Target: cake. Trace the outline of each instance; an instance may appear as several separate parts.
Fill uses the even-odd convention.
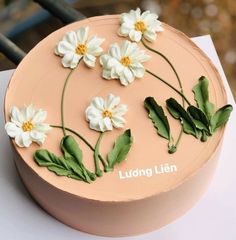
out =
[[[184,34],[157,19],[157,15],[148,11],[141,13],[139,8],[124,14],[93,17],[70,24],[52,33],[33,48],[18,66],[11,79],[5,96],[5,128],[11,139],[16,165],[21,178],[29,192],[42,208],[60,221],[76,229],[93,234],[114,237],[140,234],[158,229],[181,216],[197,202],[206,190],[216,168],[226,123],[232,110],[232,106],[228,105],[222,80],[217,70],[204,53]]]

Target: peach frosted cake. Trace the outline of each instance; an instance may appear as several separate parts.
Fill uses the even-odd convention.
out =
[[[206,189],[213,175],[218,158],[225,125],[232,110],[232,106],[228,105],[223,83],[215,67],[207,57],[189,38],[179,31],[159,21],[157,15],[148,11],[142,12],[138,9],[119,15],[99,16],[76,22],[66,26],[52,33],[32,49],[20,64],[12,76],[5,98],[5,128],[12,141],[16,165],[22,180],[33,197],[48,213],[71,227],[94,234],[108,236],[123,236],[140,234],[157,229],[169,223],[189,210],[199,199]]]

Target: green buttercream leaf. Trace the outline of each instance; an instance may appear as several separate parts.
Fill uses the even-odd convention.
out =
[[[69,171],[56,166],[49,166],[48,169],[53,172],[57,175],[60,176],[64,176],[72,178],[78,180],[82,181],[84,180],[80,177],[74,174]]]
[[[60,145],[63,152],[65,158],[69,158],[74,157],[79,164],[83,162],[82,161],[83,155],[81,150],[79,146],[73,137],[69,135],[67,135],[61,140],[61,144]]]
[[[58,157],[52,153],[47,150],[42,149],[35,151],[34,157],[39,166],[47,167],[50,166],[60,166],[62,168],[69,169],[69,168],[64,158],[60,157]]]
[[[203,76],[199,78],[199,82],[198,84],[194,86],[193,91],[195,96],[195,100],[199,108],[206,116],[208,120],[210,120],[214,112],[214,104],[212,104],[209,100],[208,86],[209,84],[208,79],[204,76]]]
[[[217,129],[225,124],[228,120],[233,109],[232,105],[225,105],[216,111],[214,115],[212,117],[210,123],[211,132],[213,133],[216,132]]]
[[[71,174],[69,175],[68,176],[68,177],[73,179],[76,180],[84,181],[85,180],[76,175],[72,174]]]
[[[202,130],[209,131],[209,122],[204,112],[198,108],[194,106],[189,106],[187,109],[188,112],[192,118],[196,126],[199,130]]]
[[[170,97],[167,101],[166,99],[167,108],[170,113],[174,118],[179,119],[183,127],[183,131],[188,134],[190,134],[196,137],[197,139],[199,136],[199,134],[195,125],[195,124],[190,116],[185,110],[175,99],[171,98]]]
[[[96,178],[95,174],[90,172],[88,169],[86,169],[84,165],[82,160],[83,158],[82,150],[80,148],[78,144],[72,136],[68,135],[61,140],[61,144],[60,144],[62,152],[64,153],[64,158],[67,159],[74,159],[77,164],[78,165],[79,165],[84,176],[86,180],[86,181],[90,182],[91,180],[95,180]]]
[[[109,168],[113,169],[115,165],[122,162],[126,157],[128,153],[129,152],[133,142],[133,138],[131,135],[131,131],[132,130],[128,129],[123,134],[118,137],[115,143],[113,148],[108,154],[108,164]]]
[[[72,172],[66,169],[62,168],[59,166],[48,166],[48,169],[53,172],[59,176],[67,176],[71,174],[72,174]]]
[[[73,176],[80,180],[86,181],[85,177],[84,177],[80,168],[75,161],[71,158],[66,159],[62,157],[58,157],[54,154],[44,149],[40,149],[35,152],[34,157],[35,160],[38,165],[42,167],[46,167],[51,171],[55,173],[59,176],[64,176],[71,177]]]
[[[99,155],[99,150],[100,144],[102,137],[103,132],[102,134],[101,132],[101,135],[99,137],[95,146],[94,157],[95,167],[95,171],[97,176],[100,177],[102,176],[102,172],[99,166],[99,160],[100,162]]]
[[[189,106],[187,109],[187,110],[189,114],[192,118],[193,122],[194,122],[197,129],[201,131],[201,141],[203,141],[203,142],[207,141],[208,136],[210,136],[211,135],[209,125],[209,121],[206,116],[204,112],[198,108],[194,106]]]
[[[170,140],[171,137],[170,132],[170,128],[168,120],[164,113],[163,108],[159,105],[158,105],[153,97],[147,97],[144,102],[144,105],[146,109],[147,109],[149,113],[149,117],[152,121],[154,125],[157,130],[157,133],[164,138],[168,140]]]

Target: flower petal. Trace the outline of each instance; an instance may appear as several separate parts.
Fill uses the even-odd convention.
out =
[[[83,60],[87,66],[91,68],[95,67],[96,57],[92,56],[94,55],[89,54],[85,54],[83,58]]]
[[[64,67],[68,67],[73,69],[74,68],[77,66],[79,61],[82,57],[82,55],[79,55],[71,52],[67,52],[69,53],[66,53],[62,59],[62,64]]]
[[[62,59],[62,65],[65,67],[70,67],[70,64],[73,58],[73,57],[75,54],[71,52],[67,52]]]
[[[32,141],[30,137],[30,136],[29,132],[22,132],[22,133],[16,136],[15,139],[16,144],[20,147],[29,147],[31,145]]]
[[[77,38],[78,42],[78,43],[83,44],[85,44],[88,38],[89,27],[81,27],[76,33]]]
[[[96,46],[100,46],[105,40],[104,38],[99,38],[96,36],[92,36],[88,41],[86,45],[87,45],[88,48]]]
[[[134,29],[134,23],[132,22],[126,22],[122,23],[122,24],[118,31],[118,35],[123,36],[128,36],[130,31],[133,29]]]
[[[150,25],[154,25],[153,26],[157,23],[158,15],[153,13],[150,13],[150,11],[145,11],[144,13],[143,11],[141,18],[143,22],[144,22],[147,27],[149,27]]]
[[[112,120],[112,125],[116,128],[123,128],[125,124],[125,122],[126,122],[124,118],[119,116],[114,116],[113,118],[112,116],[111,122]]]
[[[140,21],[141,19],[141,12],[140,8],[135,9],[137,10],[132,10],[131,9],[130,14],[133,15],[136,21]]]
[[[11,118],[11,122],[15,123],[18,127],[21,127],[22,123],[25,122],[26,118],[25,120],[25,117],[20,110],[16,107],[12,107],[10,111]]]
[[[105,100],[104,102],[104,106],[106,110],[108,110],[113,111],[113,110],[120,102],[120,97],[116,96],[112,95],[114,94],[109,94]]]
[[[102,54],[104,55],[100,56],[99,60],[101,65],[105,67],[106,69],[107,67],[107,63],[110,58],[111,57],[107,54]]]
[[[44,142],[46,137],[45,133],[34,130],[33,129],[30,133],[30,137],[32,141],[38,143],[36,144],[42,145]]]
[[[34,128],[36,131],[46,133],[50,131],[51,129],[50,125],[45,123],[36,123],[34,126]]]
[[[119,45],[116,43],[115,43],[111,45],[109,49],[109,52],[108,52],[110,56],[118,60],[122,59],[121,58],[121,54]]]
[[[135,54],[137,54],[138,55],[140,51],[136,43],[133,43],[127,40],[125,41],[121,44],[121,55],[124,56],[129,56],[129,57]]]
[[[71,46],[72,44],[73,49],[75,49],[77,47],[78,43],[77,37],[75,32],[73,31],[69,31],[71,32],[67,32],[63,38],[62,41],[64,42],[68,42]]]
[[[150,22],[149,21],[149,19],[150,17],[152,21],[153,17],[152,15],[151,17],[151,14],[149,10],[145,11],[141,14],[140,20],[142,21],[145,21],[146,20],[145,24],[146,23]]]
[[[79,62],[82,57],[82,56],[78,54],[74,54],[72,60],[70,64],[70,68],[74,69],[75,68],[76,68]]]
[[[97,131],[102,132],[109,131],[107,130],[112,130],[113,128],[110,118],[95,118],[90,121],[90,128]]]
[[[127,105],[123,104],[118,104],[120,105],[116,106],[117,107],[113,109],[113,115],[118,116],[123,116],[128,110],[128,109]]]
[[[103,69],[102,73],[102,77],[108,80],[112,78],[111,75],[111,70],[107,69]]]
[[[107,62],[107,64],[106,68],[109,69],[110,69],[117,66],[118,65],[120,65],[120,62],[115,58],[109,58]]]
[[[147,29],[144,33],[144,38],[149,41],[152,42],[154,42],[156,39],[156,32],[150,29]]]
[[[73,52],[75,51],[75,47],[71,44],[70,43],[65,41],[62,41],[58,43],[58,46],[57,44],[55,51],[56,49],[55,53],[58,55],[63,56],[68,52]]]
[[[91,119],[89,122],[89,127],[94,130],[99,131],[101,131],[99,124],[99,121],[100,119],[93,118],[95,119]]]
[[[18,135],[22,133],[22,129],[15,124],[16,123],[11,122],[7,122],[5,125],[5,129],[9,137],[10,136],[12,138],[14,138]]]
[[[134,81],[135,76],[134,75],[130,69],[128,68],[124,68],[124,70],[122,74],[120,76],[121,84],[126,86]]]
[[[34,116],[35,112],[35,110],[32,104],[31,105],[25,106],[22,110],[22,112],[25,116],[25,120],[27,121],[31,121]]]
[[[142,37],[142,32],[134,30],[133,28],[129,33],[129,36],[131,40],[136,42],[140,42],[140,41]]]
[[[39,110],[35,112],[35,113],[31,118],[32,123],[34,124],[38,123],[42,123],[46,118],[47,116],[47,112],[40,109]]]
[[[145,69],[141,63],[134,63],[136,64],[131,64],[130,67],[131,71],[133,72],[134,76],[138,78],[142,78],[144,76],[145,70]]]
[[[104,118],[99,120],[99,128],[101,132],[109,131],[113,129],[112,123],[110,118],[106,117]]]
[[[86,120],[89,121],[93,120],[94,119],[98,119],[102,118],[102,112],[103,111],[99,110],[92,105],[91,105],[86,109],[85,114],[86,112]]]
[[[138,64],[136,63],[140,62],[142,62],[140,63],[148,61],[150,58],[150,57],[148,54],[147,56],[144,50],[139,50],[138,52],[138,50],[135,52],[130,56],[131,58],[132,63]]]
[[[124,68],[123,65],[119,64],[117,64],[117,65],[111,68],[110,74],[110,78],[115,79],[119,79],[120,73],[121,72],[122,72]]]
[[[94,97],[92,100],[91,105],[98,109],[98,110],[103,111],[104,109],[104,99],[100,97]]]
[[[155,27],[157,33],[158,32],[163,32],[164,30],[164,28],[160,25],[162,24],[158,25]]]
[[[22,134],[18,134],[17,136],[16,134],[15,141],[16,145],[23,148],[24,147],[25,147],[23,143],[22,136]]]
[[[103,50],[100,46],[104,41],[106,39],[99,38],[95,36],[94,36],[92,37],[88,40],[88,41],[86,45],[88,49],[87,51],[90,55],[91,54],[95,56],[99,56],[102,52]]]
[[[123,23],[127,22],[132,23],[136,22],[136,18],[135,17],[132,13],[131,15],[131,11],[128,13],[122,13],[121,15],[120,22]]]
[[[24,132],[21,134],[22,140],[22,144],[23,142],[24,147],[29,147],[31,145],[32,141],[30,137],[30,132]]]
[[[100,56],[102,54],[103,50],[101,47],[96,47],[92,48],[89,48],[87,51],[87,53],[97,57],[98,56]]]

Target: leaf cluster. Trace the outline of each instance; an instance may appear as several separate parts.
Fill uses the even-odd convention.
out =
[[[193,89],[195,99],[197,106],[189,105],[186,111],[174,98],[170,98],[166,100],[166,105],[168,110],[172,117],[180,121],[184,133],[192,135],[202,141],[207,141],[208,137],[213,135],[216,132],[218,128],[222,127],[228,120],[233,109],[231,105],[228,104],[220,108],[216,112],[214,104],[209,101],[209,93],[208,89],[209,83],[207,77],[201,76],[198,83]],[[170,154],[176,151],[176,146],[171,143],[173,140],[168,119],[164,112],[163,108],[159,105],[157,103],[153,97],[147,97],[144,102],[145,107],[149,113],[149,117],[152,121],[154,126],[157,130],[157,134],[164,138],[168,140],[168,150]]]

